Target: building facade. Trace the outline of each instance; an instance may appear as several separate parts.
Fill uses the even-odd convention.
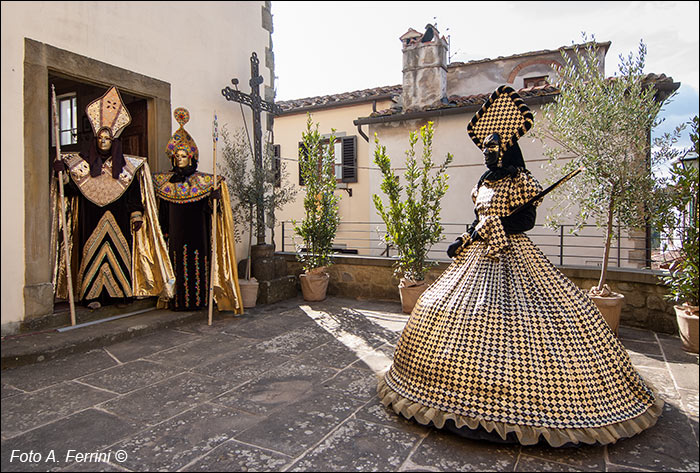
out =
[[[505,57],[447,64],[447,41],[434,29],[431,40],[423,41],[429,34],[410,30],[399,38],[403,60],[403,84],[392,88],[393,94],[382,102],[390,105],[384,109],[378,104],[369,112],[370,108],[356,109],[345,105],[349,99],[346,94],[282,102],[286,112],[276,123],[276,135],[278,139],[293,130],[299,140],[301,123],[293,123],[286,118],[314,106],[324,106],[314,117],[323,129],[356,130],[367,153],[366,157],[359,156],[358,161],[369,163],[365,178],[354,185],[352,199],[343,194],[342,201],[352,200],[354,211],[350,213],[340,208],[341,222],[338,241],[342,240],[343,232],[352,231],[356,238],[355,247],[360,255],[377,256],[391,254],[381,243],[383,225],[370,198],[374,194],[382,195],[380,188],[382,176],[373,161],[375,135],[387,151],[397,174],[402,176],[410,133],[432,121],[435,130],[433,161],[440,164],[448,152],[455,157],[448,169],[448,191],[442,201],[441,217],[445,228],[445,239],[433,249],[428,257],[446,260],[445,249],[474,218],[470,192],[485,169],[481,151],[466,134],[466,125],[494,90],[504,84],[515,89],[534,113],[537,128],[542,105],[554,100],[559,91],[550,84],[556,68],[563,64],[562,54],[573,54],[577,45],[550,50],[527,52]],[[538,209],[537,227],[528,234],[556,264],[595,265],[601,261],[601,237],[597,228],[586,228],[573,242],[566,227],[554,231],[544,228],[545,217],[554,203],[549,196]],[[527,134],[518,141],[528,168],[543,185],[553,177],[543,166],[549,160],[544,155],[545,144]],[[634,235],[630,238],[622,238],[618,247],[613,249],[613,257],[621,266],[644,267],[646,240],[645,235]],[[680,86],[667,76],[650,74],[648,78],[663,93],[668,94]],[[280,220],[303,217],[301,206],[290,206],[281,213]],[[596,44],[600,67],[604,71],[606,54],[611,42]],[[368,96],[380,93],[379,88],[363,92]],[[356,224],[345,226],[345,222],[364,222],[360,229]],[[325,117],[332,114],[334,122],[325,123]],[[561,243],[568,246],[564,255]],[[364,111],[369,113],[351,117]],[[285,249],[292,252],[287,242]]]
[[[171,168],[164,149],[176,125],[171,112],[178,107],[188,108],[191,118],[187,128],[200,148],[199,171],[213,172],[212,124],[214,113],[218,114],[219,126],[238,127],[244,123],[238,104],[226,101],[221,92],[236,77],[245,85],[250,77],[250,57],[255,52],[260,61],[261,95],[268,101],[274,100],[274,61],[271,42],[272,18],[270,2],[2,2],[2,290],[2,334],[15,333],[25,321],[51,315],[54,306],[51,264],[49,190],[51,171],[51,85],[55,86],[59,101],[64,108],[61,127],[67,134],[62,150],[78,150],[91,132],[84,113],[85,105],[114,85],[119,89],[132,117],[132,122],[122,136],[126,152],[147,157],[152,173]],[[263,113],[263,126],[272,130],[272,121]],[[247,122],[253,123],[246,106]],[[247,86],[241,86],[241,92],[248,93]],[[239,255],[247,250],[241,245]]]

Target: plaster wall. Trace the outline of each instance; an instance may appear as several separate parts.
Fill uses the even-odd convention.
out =
[[[447,95],[468,96],[494,90],[501,85],[508,84],[516,90],[524,88],[524,78],[543,76],[548,76],[551,83],[553,79],[552,64],[564,65],[564,61],[559,50],[548,53],[526,55],[501,59],[474,61],[466,63],[458,63],[450,64],[447,69]],[[605,53],[603,48],[598,48],[598,57],[602,68],[604,68],[605,60]],[[572,53],[568,50],[567,55]]]
[[[166,106],[187,108],[192,118],[186,127],[200,147],[200,171],[211,172],[213,164],[211,137],[213,113],[217,111],[220,125],[241,126],[242,120],[239,105],[225,101],[220,91],[236,76],[241,80],[241,92],[249,93],[250,55],[254,50],[260,60],[260,72],[265,81],[260,94],[265,95],[264,86],[273,87],[273,73],[267,66],[272,62],[270,36],[271,22],[268,2],[2,2],[2,158],[2,332],[12,332],[25,316],[24,288],[27,281],[26,266],[35,254],[41,259],[48,251],[48,234],[34,253],[32,247],[25,251],[28,223],[25,219],[46,219],[47,215],[27,211],[36,203],[38,209],[48,209],[48,202],[25,202],[25,195],[34,193],[26,185],[48,186],[48,148],[46,152],[47,169],[25,169],[24,157],[29,142],[37,138],[29,133],[24,112],[28,102],[39,100],[41,110],[48,102],[46,90],[27,88],[27,74],[46,74],[46,68],[25,67],[25,38],[77,55],[114,66],[168,84],[171,94]],[[168,165],[163,147],[148,159],[153,171]],[[51,274],[43,274],[33,284],[45,289]],[[48,119],[33,127],[48,137]],[[169,133],[179,126],[171,119],[167,130],[150,130],[160,134]],[[90,77],[93,82],[108,86],[101,77]],[[48,196],[48,191],[37,189],[37,195]],[[250,113],[246,111],[248,124],[253,123]],[[239,255],[246,250],[242,246],[237,248]],[[263,27],[264,21],[270,24],[268,30]],[[40,179],[32,179],[31,174],[39,175]]]
[[[339,209],[341,225],[335,241],[339,244],[345,244],[349,248],[367,247],[368,243],[366,239],[357,236],[368,231],[367,223],[373,210],[370,190],[370,182],[373,172],[368,169],[374,148],[372,136],[368,134],[372,146],[361,137],[352,121],[359,117],[366,116],[372,112],[372,102],[354,105],[311,111],[313,124],[319,123],[319,132],[325,135],[330,133],[332,128],[336,128],[336,135],[357,136],[357,183],[347,183],[347,187],[352,190],[352,197],[346,191],[338,189],[335,194],[340,196]],[[302,132],[306,131],[307,114],[302,112],[280,116],[275,119],[275,144],[280,145],[280,151],[288,181],[298,189],[296,198],[277,213],[278,224],[275,234],[275,243],[277,250],[283,249],[281,222],[295,219],[299,221],[304,218],[303,200],[305,187],[299,185],[298,144],[302,139]],[[293,227],[288,221],[285,225],[284,251],[293,251]],[[377,102],[377,110],[387,108],[393,103],[387,100]],[[367,127],[363,126],[363,132],[367,133]],[[340,187],[346,184],[338,183]]]

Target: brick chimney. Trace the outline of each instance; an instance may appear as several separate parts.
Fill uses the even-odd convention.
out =
[[[403,85],[402,98],[404,112],[415,111],[438,105],[446,98],[447,74],[447,43],[445,39],[440,37],[437,29],[429,23],[426,27],[426,32],[422,34],[411,28],[405,34],[400,37],[403,47]]]

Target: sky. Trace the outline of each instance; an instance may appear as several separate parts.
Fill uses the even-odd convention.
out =
[[[442,36],[450,36],[450,62],[464,62],[541,50],[550,50],[583,42],[582,32],[599,41],[612,43],[606,58],[606,75],[611,76],[617,71],[621,55],[637,54],[641,40],[647,47],[645,73],[665,74],[681,84],[678,94],[662,111],[664,122],[655,130],[654,135],[670,130],[698,114],[699,86],[699,37],[698,2],[525,2],[480,2],[394,1],[316,2],[272,1],[274,31],[272,36],[275,65],[276,100],[280,101],[402,84],[402,55],[399,37],[411,28],[423,33],[426,23],[435,23]],[[687,130],[679,146],[690,146]]]

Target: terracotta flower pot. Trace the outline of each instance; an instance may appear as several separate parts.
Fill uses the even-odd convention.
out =
[[[259,284],[255,278],[251,278],[250,280],[242,279],[239,280],[239,284],[241,291],[241,295],[243,302],[243,308],[251,308],[256,306]]]
[[[307,301],[320,301],[325,300],[330,276],[327,272],[323,272],[324,268],[316,268],[313,270],[299,275],[303,298]]]
[[[699,327],[698,306],[690,306],[686,304],[673,306],[675,310],[679,329],[679,333],[681,340],[683,349],[688,352],[697,353],[699,352]]]
[[[409,279],[401,278],[399,286],[399,289],[402,307],[402,312],[409,314],[411,313],[420,295],[427,289],[428,285],[423,281],[414,281]]]
[[[588,295],[594,302],[612,331],[617,337],[621,311],[624,301],[624,295],[612,291],[609,296],[601,296],[588,293]]]

